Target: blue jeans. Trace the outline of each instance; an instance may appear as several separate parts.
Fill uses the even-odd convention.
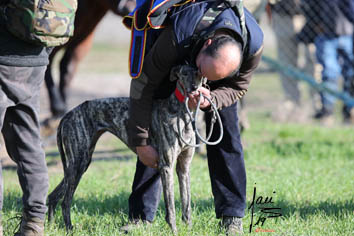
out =
[[[322,77],[322,83],[329,88],[334,90],[338,90],[338,81],[341,74],[344,79],[344,86],[343,90],[349,93],[350,85],[353,79],[354,75],[353,65],[352,63],[354,58],[353,55],[353,37],[350,35],[341,36],[337,37],[331,37],[320,35],[315,38],[316,52],[317,59],[319,63],[323,66]],[[332,110],[335,102],[335,97],[325,92],[320,92],[323,108],[330,110]],[[353,107],[344,106],[348,109],[350,109]]]

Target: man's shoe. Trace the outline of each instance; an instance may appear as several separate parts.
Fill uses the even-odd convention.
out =
[[[328,117],[333,115],[333,111],[332,109],[322,108],[322,109],[316,112],[314,116],[314,119],[316,119],[320,120]]]
[[[221,222],[220,221],[221,227],[225,228],[226,234],[226,235],[231,236],[242,235],[243,233],[243,231],[242,218],[235,217],[229,216],[223,216]]]
[[[316,113],[314,116],[314,119],[318,120],[323,125],[328,127],[333,125],[335,121],[333,113],[333,110],[330,110],[328,109],[323,108],[317,112]]]
[[[146,220],[136,219],[131,219],[133,220],[129,220],[129,222],[125,225],[120,228],[120,230],[126,234],[127,234],[133,230],[139,227],[141,227],[145,225],[149,225],[152,223]]]
[[[25,213],[23,213],[21,219],[20,227],[18,231],[19,232],[16,232],[14,236],[44,236],[44,221],[37,217],[33,217],[29,216]]]
[[[343,123],[346,125],[354,125],[354,108],[351,108],[348,112],[348,109],[343,109]]]

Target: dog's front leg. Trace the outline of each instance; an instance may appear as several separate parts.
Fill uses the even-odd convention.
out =
[[[174,234],[178,233],[177,232],[176,223],[175,211],[174,194],[174,183],[172,163],[169,164],[171,165],[163,165],[159,168],[163,187],[164,199],[166,211],[166,220],[167,222],[170,226]]]
[[[191,224],[191,203],[190,182],[190,166],[194,152],[194,148],[190,148],[180,154],[177,160],[177,162],[176,169],[179,180],[180,194],[182,205],[182,220],[190,226]]]

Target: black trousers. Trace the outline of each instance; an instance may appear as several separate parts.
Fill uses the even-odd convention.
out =
[[[48,174],[45,156],[40,137],[39,113],[40,97],[40,90],[44,77],[46,66],[36,67],[15,67],[0,65],[0,127],[2,131],[7,151],[12,160],[17,164],[17,172],[23,193],[22,197],[24,210],[28,215],[44,219],[47,208],[45,204],[48,190]],[[2,208],[3,190],[0,193],[0,211]],[[1,186],[2,184],[2,176],[0,175]]]
[[[223,109],[219,112],[223,123],[224,135],[222,140],[218,145],[212,146],[207,145],[207,152],[208,164],[212,190],[214,197],[215,210],[217,219],[223,216],[229,216],[244,217],[246,202],[246,175],[242,148],[238,126],[237,106],[235,104]],[[157,170],[145,166],[138,160],[136,166],[136,170],[131,194],[129,198],[129,219],[140,219],[153,221],[161,195],[162,188],[159,174]],[[219,137],[220,129],[216,123],[211,140],[215,140]],[[206,125],[210,128],[211,114],[206,113]],[[193,178],[190,183],[193,185]]]

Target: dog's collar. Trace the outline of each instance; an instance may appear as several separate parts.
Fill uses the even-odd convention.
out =
[[[179,87],[176,87],[175,92],[174,92],[176,97],[179,102],[184,103],[186,96],[183,95],[178,88]]]
[[[176,97],[179,102],[184,103],[186,98],[187,93],[184,86],[183,85],[180,81],[178,81],[176,87],[175,91],[174,92]],[[182,93],[181,91],[182,89]]]

